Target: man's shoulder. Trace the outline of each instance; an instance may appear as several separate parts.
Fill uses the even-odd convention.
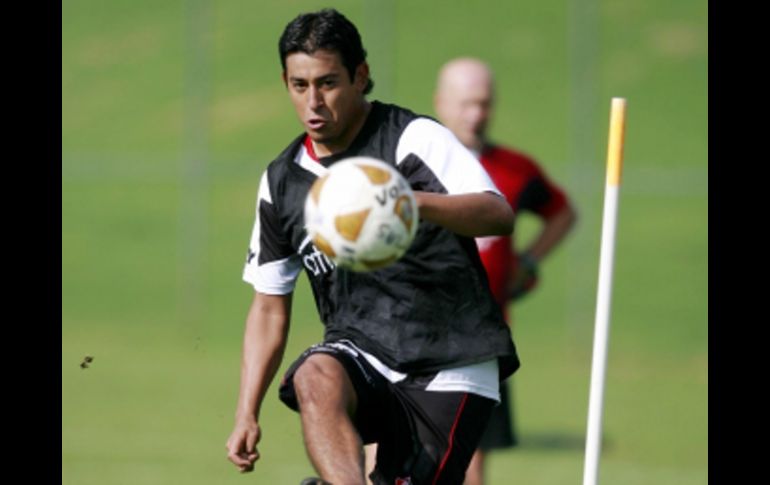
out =
[[[426,136],[415,136],[414,129],[409,128],[417,126],[415,122],[427,120],[426,116],[418,114],[411,110],[397,105],[384,103],[377,101],[372,101],[372,108],[368,119],[351,147],[345,155],[349,156],[351,154],[372,156],[393,163],[402,158],[398,155],[399,149],[409,151],[417,139],[424,140]],[[424,130],[418,130],[421,134]]]
[[[303,143],[306,134],[303,133],[290,142],[279,154],[268,163],[262,174],[262,184],[265,184],[263,190],[270,190],[271,197],[272,202],[276,202],[278,194],[285,193],[288,181],[293,178],[289,176],[291,171],[291,167],[297,154]]]
[[[534,157],[520,149],[494,143],[490,143],[484,149],[482,153],[482,158],[494,162],[506,164],[521,171],[534,172],[541,173],[542,169],[539,163]]]
[[[437,123],[439,122],[429,115],[418,113],[408,108],[398,105],[385,103],[378,101],[373,101],[372,104],[379,122],[382,124],[388,124],[404,128],[415,120],[419,120],[427,119]]]
[[[505,145],[492,142],[484,146],[484,154],[496,158],[505,158],[519,160],[526,162],[526,163],[537,164],[535,158],[528,153],[518,148],[515,148],[509,145]]]
[[[289,169],[290,164],[292,163],[298,151],[302,145],[306,134],[302,133],[294,139],[275,157],[268,163],[263,175],[268,178],[268,183],[271,185],[284,178],[284,176]]]
[[[296,154],[302,145],[307,134],[303,133],[293,139],[268,165],[268,168],[281,165],[293,161]]]

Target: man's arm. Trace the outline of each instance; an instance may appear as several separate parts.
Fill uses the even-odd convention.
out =
[[[429,179],[434,176],[445,190],[445,194],[430,192],[415,191],[420,217],[461,235],[472,237],[510,234],[513,229],[514,214],[512,209],[499,192],[479,161],[456,137],[451,131],[436,121],[425,118],[419,118],[412,121],[403,131],[396,150],[397,165],[409,160],[411,164],[417,161],[428,169],[415,177]]]
[[[517,300],[533,289],[537,285],[539,263],[562,241],[574,225],[577,216],[573,207],[568,202],[563,208],[544,221],[540,231],[530,244],[528,248],[519,255],[519,260],[516,271],[512,272],[509,284],[508,297],[513,300]]]
[[[496,235],[509,235],[513,230],[514,214],[509,204],[500,196],[490,192],[469,193],[452,195],[415,191],[415,196],[418,204],[420,217],[428,221],[442,226],[460,235],[472,237]]]
[[[568,203],[558,212],[545,220],[541,230],[538,235],[524,252],[533,258],[538,262],[543,260],[563,239],[574,225],[577,215],[572,206]]]
[[[236,412],[234,430],[227,441],[228,459],[232,462],[243,472],[253,471],[254,462],[260,457],[255,445],[260,441],[259,415],[262,400],[280,365],[287,340],[290,319],[292,294],[282,295],[270,295],[256,292],[247,316],[244,335],[240,390]]]

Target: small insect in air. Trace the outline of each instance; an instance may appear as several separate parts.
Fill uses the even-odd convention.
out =
[[[83,361],[80,365],[81,369],[85,369],[89,367],[89,365],[87,365],[93,361],[93,357],[91,356],[86,356]]]

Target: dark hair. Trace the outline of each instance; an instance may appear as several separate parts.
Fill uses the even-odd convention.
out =
[[[363,47],[360,35],[355,26],[344,16],[334,9],[324,9],[317,12],[301,14],[289,23],[284,30],[279,41],[279,52],[283,71],[286,72],[286,57],[292,53],[301,52],[311,55],[316,51],[321,49],[338,52],[342,62],[349,74],[352,83],[354,79],[356,68],[366,60],[366,51]],[[363,94],[368,94],[373,88],[373,81],[369,78]]]

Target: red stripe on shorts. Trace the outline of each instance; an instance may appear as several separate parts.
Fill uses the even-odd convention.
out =
[[[454,422],[449,435],[449,446],[442,459],[441,462],[432,482],[433,485],[435,485],[451,453],[453,446],[454,434],[464,407],[467,400],[468,395],[466,392],[458,408]]]

